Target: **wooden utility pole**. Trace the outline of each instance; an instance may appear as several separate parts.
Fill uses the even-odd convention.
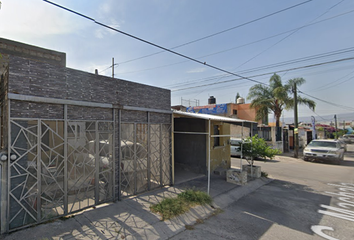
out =
[[[293,87],[294,99],[294,133],[294,158],[298,158],[299,145],[298,130],[298,118],[297,101],[297,89],[296,84],[295,82]]]
[[[114,62],[114,58],[112,58],[112,78],[114,78],[114,64],[115,66]]]
[[[335,139],[338,139],[337,132],[337,117],[338,116],[334,115],[335,123],[335,130],[336,134],[335,135]]]

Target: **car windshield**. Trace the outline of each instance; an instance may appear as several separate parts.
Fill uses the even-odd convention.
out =
[[[337,147],[336,142],[324,141],[313,141],[311,142],[310,142],[308,146],[315,147],[328,147],[335,148]]]
[[[239,140],[235,140],[231,139],[230,142],[231,145],[234,146],[240,146],[241,141]]]

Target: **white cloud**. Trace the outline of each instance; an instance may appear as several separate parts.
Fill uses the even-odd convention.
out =
[[[206,70],[206,68],[197,68],[187,71],[187,73],[199,73],[207,71]]]
[[[95,36],[100,39],[104,38],[104,36],[109,34],[112,35],[116,34],[118,32],[112,31],[114,30],[109,29],[99,26],[100,27],[95,30]],[[120,28],[120,25],[113,19],[110,20],[111,24],[106,24],[109,26],[113,28],[118,29]]]
[[[2,0],[2,6],[0,13],[0,35],[4,37],[9,37],[19,39],[41,38],[50,35],[68,34],[77,31],[82,28],[87,26],[87,24],[72,14],[42,1],[12,0]]]

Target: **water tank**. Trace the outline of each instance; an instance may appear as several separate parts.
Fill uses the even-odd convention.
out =
[[[237,99],[237,104],[244,104],[245,103],[245,99],[241,97],[240,97],[238,98]]]
[[[214,96],[210,96],[208,100],[208,104],[216,104],[216,98]]]

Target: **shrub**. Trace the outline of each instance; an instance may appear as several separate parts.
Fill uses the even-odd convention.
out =
[[[282,152],[280,150],[269,147],[266,142],[263,138],[259,138],[258,135],[256,135],[252,137],[248,137],[244,142],[242,149],[243,156],[251,160],[246,160],[251,164],[249,165],[253,165],[253,160],[258,157],[259,157],[265,160],[268,158],[273,159],[275,155],[279,154]]]
[[[211,204],[212,198],[206,193],[201,191],[197,191],[192,189],[189,189],[179,194],[174,198],[166,198],[159,203],[155,204],[150,207],[151,211],[158,213],[161,215],[162,220],[166,220],[182,214],[188,211],[192,206],[197,205]]]
[[[202,205],[205,204],[211,204],[212,200],[210,196],[206,193],[201,191],[197,191],[192,189],[189,189],[184,192],[180,193],[177,197],[186,201],[192,204]]]

